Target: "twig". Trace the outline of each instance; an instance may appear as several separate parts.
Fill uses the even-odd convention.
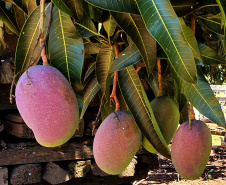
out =
[[[33,48],[31,57],[30,58],[28,63],[29,65],[25,68],[15,74],[13,78],[10,90],[10,103],[14,102],[13,101],[13,97],[15,96],[12,95],[13,89],[15,82],[17,76],[22,73],[26,71],[32,66],[33,66],[36,61],[37,61],[41,54],[43,48],[48,37],[50,29],[51,21],[52,16],[51,15],[53,4],[51,0],[50,5],[49,16],[47,28],[46,34],[42,43],[40,47],[39,52],[37,56],[33,61],[34,62],[31,62],[33,58],[34,52],[38,44],[39,39],[40,37],[40,33],[39,35],[36,43],[35,44],[34,48]]]
[[[159,83],[158,92],[158,96],[162,96],[162,84],[161,75],[162,77],[161,72],[161,61],[158,57],[157,59],[158,73],[158,85]]]
[[[118,71],[115,71],[114,74],[113,87],[112,92],[110,97],[112,102],[113,100],[115,103],[116,109],[115,107],[116,112],[118,110],[120,110],[120,106],[116,93],[117,81],[118,75]],[[119,49],[117,44],[115,44],[113,45],[115,52],[115,58],[117,58],[119,54]]]

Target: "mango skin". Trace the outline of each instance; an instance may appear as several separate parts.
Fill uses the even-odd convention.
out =
[[[78,104],[75,93],[67,80],[60,71],[55,68],[48,65],[37,65],[29,68],[27,73],[23,73],[18,82],[16,86],[15,92],[16,98],[16,104],[19,111],[22,117],[29,128],[31,128],[34,133],[36,139],[39,144],[48,147],[53,147],[61,145],[68,141],[73,135],[79,123],[79,111]]]
[[[158,96],[152,100],[150,104],[157,122],[159,127],[166,142],[168,144],[170,143],[177,129],[179,124],[180,116],[179,110],[176,104],[173,99],[167,96]],[[143,142],[142,140],[143,146],[144,148],[151,153],[157,154],[158,153],[152,145],[147,139],[144,135],[143,138]]]
[[[138,150],[141,144],[142,135],[133,117],[128,111],[120,110],[121,111],[116,111],[112,113],[103,121],[98,129],[94,138],[93,146],[93,150],[94,158],[97,164],[104,172],[112,175],[116,175],[122,173],[132,160],[134,156]]]
[[[172,143],[171,152],[172,162],[177,172],[184,178],[190,180],[194,180],[199,178],[202,174],[205,169],[207,162],[208,162],[212,146],[212,138],[211,133],[209,129],[205,123],[199,120],[192,120],[191,122],[192,130],[189,129],[189,122],[187,121],[181,124],[181,125],[176,132],[173,138]]]

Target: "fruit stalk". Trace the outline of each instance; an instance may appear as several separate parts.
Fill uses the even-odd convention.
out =
[[[118,76],[118,71],[115,71],[114,74],[113,87],[112,92],[110,97],[112,101],[113,99],[115,103],[115,107],[116,105],[115,110],[115,111],[120,110],[120,106],[116,93],[117,82]],[[115,53],[115,58],[117,58],[119,54],[119,49],[117,44],[115,44],[113,45]]]
[[[158,82],[159,86],[158,91],[158,96],[162,96],[162,87],[161,74],[161,61],[158,57],[157,59],[158,73]]]

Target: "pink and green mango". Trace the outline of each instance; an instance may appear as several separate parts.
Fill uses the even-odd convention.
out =
[[[29,128],[31,128],[34,133],[36,139],[39,144],[48,147],[55,147],[63,144],[69,140],[74,134],[79,123],[79,112],[78,103],[74,92],[67,79],[63,75],[60,71],[55,68],[48,65],[37,65],[28,69],[28,71],[23,73],[18,82],[15,89],[16,103],[18,109],[22,117]]]
[[[189,121],[182,123],[176,132],[173,138],[172,143],[171,152],[172,162],[177,172],[184,178],[189,180],[193,180],[197,179],[201,176],[205,169],[206,165],[209,160],[209,158],[212,146],[212,140],[211,133],[209,129],[205,123],[199,120],[191,120],[191,129],[189,129]]]
[[[122,110],[120,111],[116,111],[112,113],[103,121],[98,129],[96,134],[94,138],[93,149],[94,158],[96,162],[100,169],[107,173],[112,175],[116,175],[122,173],[132,160],[134,156],[138,150],[141,144],[142,135],[132,115],[127,111]]]

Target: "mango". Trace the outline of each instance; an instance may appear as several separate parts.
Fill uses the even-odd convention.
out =
[[[78,103],[74,92],[67,79],[63,75],[60,71],[55,68],[48,65],[37,65],[28,69],[28,71],[23,73],[19,79],[15,91],[15,98],[17,107],[22,117],[27,125],[34,133],[36,139],[39,144],[48,147],[53,147],[61,145],[68,141],[73,135],[79,123],[79,112]]]
[[[94,138],[93,147],[93,152],[94,158],[97,164],[104,172],[112,175],[116,175],[122,173],[132,160],[134,156],[138,150],[141,144],[142,135],[133,117],[129,112],[124,110],[119,110],[121,111],[116,111],[107,116],[98,129]]]
[[[180,116],[179,110],[174,100],[167,96],[158,96],[152,100],[150,104],[157,122],[161,132],[167,144],[169,144],[171,141],[178,127]],[[150,152],[156,154],[158,153],[152,145],[147,139],[144,135],[143,137],[142,144],[145,149]]]
[[[172,162],[177,172],[184,178],[190,180],[194,180],[199,178],[202,174],[209,159],[210,154],[212,146],[212,142],[211,133],[209,129],[205,123],[199,120],[191,120],[191,131],[189,128],[189,121],[182,123],[176,132],[173,138],[172,143],[171,152]]]

